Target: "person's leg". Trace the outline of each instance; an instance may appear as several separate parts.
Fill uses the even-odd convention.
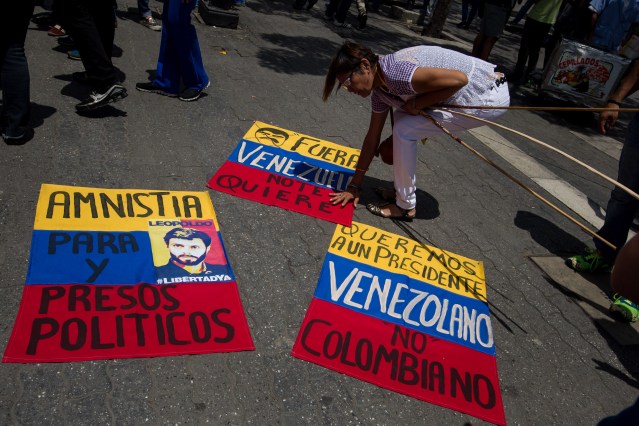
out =
[[[531,39],[533,36],[533,28],[534,24],[532,19],[526,19],[524,26],[517,58],[515,69],[511,77],[514,83],[518,83],[524,75],[524,71],[530,52]]]
[[[60,7],[60,15],[63,20],[63,25],[72,36],[80,53],[88,78],[98,91],[112,84],[115,80],[115,72],[110,56],[105,49],[105,45],[102,37],[96,26],[96,23],[87,6],[90,3],[100,3],[100,5],[91,4],[92,10],[104,9],[113,27],[111,8],[113,3],[111,0],[56,0]]]
[[[490,4],[485,4],[480,33],[483,33],[483,41],[475,56],[483,60],[487,61],[494,45],[502,33],[506,23],[510,11],[506,8]]]
[[[337,9],[335,16],[335,20],[340,23],[341,23],[345,22],[348,11],[351,5],[353,0],[341,0]]]
[[[517,25],[527,14],[529,10],[534,4],[536,0],[527,0],[527,2],[520,8],[513,21],[512,22],[513,25]]]
[[[3,137],[7,141],[22,139],[26,140],[32,132],[29,125],[30,107],[30,76],[24,49],[24,45],[29,21],[34,9],[34,0],[25,0],[18,2],[5,2],[0,7],[2,28],[0,28],[0,74],[3,102],[0,114],[0,129]]]
[[[393,140],[393,164],[394,182],[397,206],[403,209],[410,210],[416,207],[416,170],[417,142],[425,138],[442,135],[442,130],[429,119],[420,115],[414,116],[397,109],[394,113]],[[428,110],[427,114],[431,116],[451,133],[456,134],[465,130],[483,126],[482,122],[469,117],[459,116],[443,110]],[[510,102],[508,86],[505,81],[496,82],[477,100],[479,105],[494,106],[508,106]],[[490,110],[474,110],[465,112],[486,119],[494,119],[503,114],[505,110],[492,109]]]
[[[482,50],[485,38],[485,37],[482,31],[480,29],[480,31],[475,38],[473,42],[473,47],[471,55],[474,57],[479,58]]]
[[[462,0],[461,15],[462,13],[462,20],[458,26],[462,26],[465,25],[468,19],[468,15],[469,7],[470,0]]]
[[[356,0],[356,4],[358,12],[358,20],[359,24],[358,28],[363,30],[366,26],[367,20],[367,15],[366,0]]]
[[[340,0],[330,0],[327,4],[325,13],[325,17],[331,20],[334,16],[338,7]]]
[[[525,74],[530,75],[536,68],[540,52],[543,42],[552,25],[539,22],[531,19],[526,19],[532,21],[532,36],[529,45],[529,54],[528,65]]]
[[[183,3],[179,0],[171,0],[178,3],[177,12],[177,32],[174,39],[177,47],[177,57],[179,73],[186,89],[194,89],[198,91],[202,90],[207,87],[209,83],[209,79],[204,68],[196,30],[191,21],[191,13],[193,8],[193,4],[187,4]]]
[[[479,0],[470,0],[471,4],[471,6],[470,11],[466,20],[466,23],[465,28],[471,27],[470,26],[476,16],[477,16],[479,7]]]
[[[152,15],[149,5],[149,0],[137,0],[138,10],[138,12],[141,18],[143,18],[143,19]]]
[[[632,223],[639,207],[639,201],[622,190],[615,187],[608,202],[604,224],[597,234],[613,244],[619,249],[625,244]],[[617,181],[638,193],[639,190],[639,114],[635,114],[629,126],[619,162],[618,176]],[[595,246],[609,263],[614,263],[617,253],[598,240],[593,239]]]
[[[167,93],[174,95],[178,95],[180,88],[180,79],[178,59],[177,55],[178,51],[181,47],[177,42],[177,35],[179,31],[179,14],[180,0],[166,0],[164,3],[162,18],[163,24],[155,78],[153,84]]]
[[[93,19],[101,41],[104,51],[111,61],[115,35],[114,8],[115,2],[112,0],[102,0],[98,1],[92,0],[88,0],[87,5],[89,12]]]
[[[498,37],[485,37],[485,39],[478,56],[481,60],[487,61],[493,48],[495,44],[498,39]]]

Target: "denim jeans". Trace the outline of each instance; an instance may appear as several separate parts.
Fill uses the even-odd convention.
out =
[[[597,234],[616,246],[618,250],[614,251],[599,240],[593,239],[595,246],[609,262],[614,262],[618,251],[625,244],[631,226],[639,207],[639,201],[619,188],[615,187],[608,202],[604,224]],[[617,181],[636,192],[639,192],[639,113],[635,113],[630,123],[620,158]]]
[[[149,5],[149,0],[137,0],[138,12],[140,16],[140,17],[144,18],[152,15]]]
[[[34,1],[3,1],[0,7],[0,71],[3,102],[2,109],[0,113],[0,127],[3,137],[15,138],[23,136],[27,132],[29,125],[30,101],[30,78],[27,60],[25,55],[24,46],[29,20],[33,12]]]

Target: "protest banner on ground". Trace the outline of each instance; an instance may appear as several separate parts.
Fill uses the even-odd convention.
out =
[[[329,194],[336,191],[344,191],[352,176],[359,157],[359,150],[347,147],[260,122],[255,122],[251,129],[246,133],[228,159],[208,182],[210,188],[229,194],[340,224],[350,226],[354,208],[351,202],[346,206],[335,206],[330,203]]]
[[[315,293],[302,325],[292,352],[294,356],[397,392],[468,414],[501,425],[506,423],[499,384],[490,314],[487,303],[484,269],[482,263],[369,226],[354,222],[350,228],[338,226],[331,241]]]
[[[2,362],[54,362],[254,350],[232,269],[228,262],[212,203],[207,192],[156,191],[88,188],[44,184],[41,189],[37,206],[28,273],[16,321]]]

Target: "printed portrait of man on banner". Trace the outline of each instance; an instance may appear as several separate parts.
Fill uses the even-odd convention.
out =
[[[179,222],[165,221],[151,225],[149,233],[151,240],[157,283],[159,284],[228,282],[233,280],[220,239],[211,221],[202,221],[195,225]]]

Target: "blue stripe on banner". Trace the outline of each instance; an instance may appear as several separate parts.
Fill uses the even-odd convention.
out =
[[[439,338],[465,346],[490,355],[495,355],[490,313],[487,304],[478,300],[464,297],[418,280],[410,279],[404,275],[391,273],[387,271],[327,253],[317,288],[314,297],[331,302],[351,310],[389,322],[417,330]]]
[[[338,166],[332,163],[314,159],[292,152],[242,139],[228,159],[233,162],[279,175],[297,179],[302,181],[337,190],[344,191],[354,172],[349,169]]]
[[[26,284],[135,284],[143,282],[155,283],[156,279],[149,236],[147,232],[63,231],[34,230],[32,239],[30,264]]]

